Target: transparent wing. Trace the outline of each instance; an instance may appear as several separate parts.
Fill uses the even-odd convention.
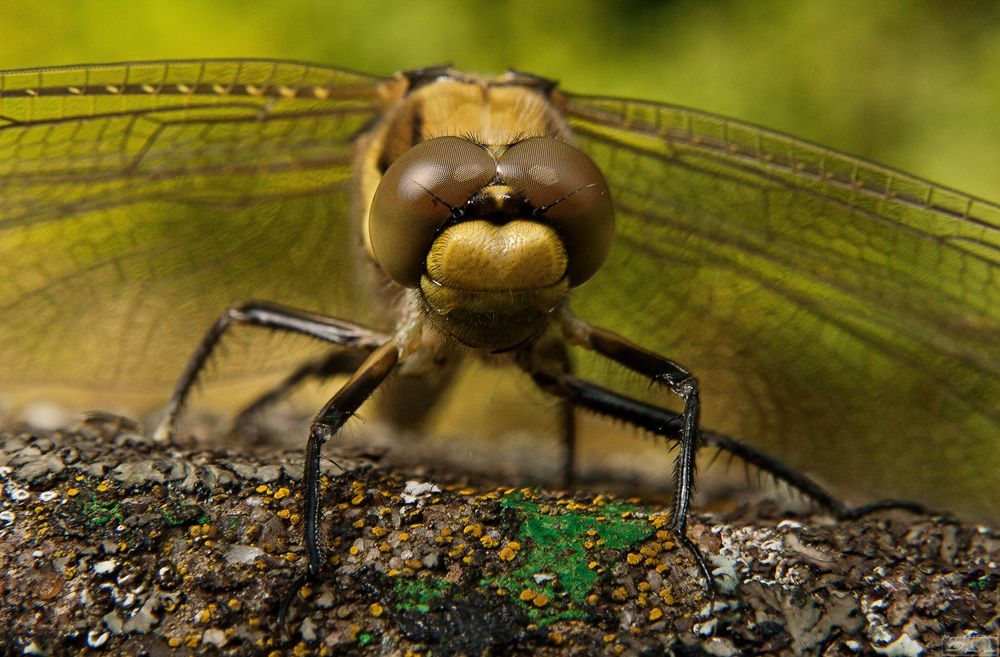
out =
[[[570,95],[565,110],[581,146],[594,158],[608,179],[617,209],[618,239],[606,267],[573,298],[578,315],[603,324],[690,367],[703,385],[704,425],[752,441],[794,464],[850,486],[974,510],[996,518],[995,495],[1000,486],[1000,207],[883,167],[724,118],[665,105]],[[628,379],[621,383],[644,395],[647,385]],[[605,377],[607,372],[591,368],[592,376]]]
[[[352,295],[353,255],[358,233],[349,221],[352,139],[376,118],[380,108],[373,92],[380,79],[336,69],[273,61],[203,61],[124,64],[0,72],[0,381],[19,383],[74,383],[110,389],[148,384],[171,384],[205,330],[231,302],[265,298],[364,322],[371,306]],[[217,360],[233,375],[252,373],[296,359],[295,350],[259,350],[251,357]],[[258,331],[250,340],[267,339]]]

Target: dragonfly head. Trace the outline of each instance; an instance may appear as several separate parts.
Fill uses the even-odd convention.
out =
[[[564,142],[548,137],[531,137],[503,147],[491,147],[458,137],[440,137],[419,143],[389,165],[375,193],[369,218],[371,247],[381,266],[396,282],[418,290],[428,314],[437,327],[470,346],[494,350],[508,349],[539,334],[571,289],[589,279],[605,261],[614,235],[614,212],[605,180],[595,164],[583,153]]]

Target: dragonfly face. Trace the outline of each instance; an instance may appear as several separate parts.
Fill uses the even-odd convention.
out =
[[[415,300],[434,327],[461,342],[495,351],[529,342],[570,299],[576,314],[686,365],[701,380],[702,425],[770,449],[784,460],[858,492],[911,498],[997,520],[994,501],[1000,467],[1000,209],[997,205],[776,133],[701,112],[656,103],[568,94],[529,76],[513,75],[490,81],[440,69],[388,79],[315,66],[267,61],[202,61],[99,66],[3,73],[0,88],[0,377],[10,389],[53,384],[82,386],[117,393],[142,387],[162,392],[220,310],[243,299],[267,299],[351,320],[387,337],[398,333],[400,303]],[[260,331],[240,359],[217,361],[222,381],[285,371],[317,355],[308,345],[279,349]],[[670,396],[587,355],[572,354],[576,373],[657,405]],[[525,248],[536,268],[498,265],[491,257],[473,276],[464,265],[485,243],[505,252],[520,219],[529,221]],[[570,160],[552,186],[538,199],[530,186],[548,178],[521,162],[539,155]],[[409,195],[405,187],[425,155],[443,159],[452,179],[442,186],[431,171],[415,177],[434,193]],[[482,316],[506,315],[503,330],[483,329]]]
[[[508,77],[500,87],[480,80],[458,81],[443,73],[441,81],[430,83],[408,96],[398,117],[387,123],[374,145],[398,144],[408,137],[418,141],[391,163],[385,153],[372,155],[381,166],[388,164],[374,193],[367,225],[372,255],[396,283],[416,289],[429,317],[439,329],[471,347],[506,350],[540,334],[570,290],[590,278],[605,261],[614,232],[613,210],[607,186],[598,168],[586,155],[551,134],[569,134],[555,108],[533,86],[513,85]],[[413,125],[433,127],[413,133]]]

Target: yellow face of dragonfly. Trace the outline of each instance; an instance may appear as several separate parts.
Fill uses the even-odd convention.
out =
[[[996,205],[773,132],[700,112],[655,103],[573,95],[518,74],[490,82],[452,72],[430,77],[421,85],[294,63],[204,62],[119,65],[4,73],[0,79],[0,378],[11,391],[70,384],[120,395],[142,389],[164,395],[204,331],[225,307],[238,300],[267,299],[389,330],[400,294],[423,294],[428,312],[451,309],[458,295],[530,290],[536,312],[545,313],[568,296],[575,313],[684,364],[702,381],[703,426],[747,440],[796,466],[846,488],[915,499],[995,519],[1000,516],[993,502],[1000,477],[1000,210]],[[379,243],[437,241],[450,230],[450,215],[432,219],[430,236],[362,225],[393,202],[375,192],[414,142],[440,145],[469,159],[468,171],[501,170],[506,153],[544,134],[558,152],[593,163],[613,205],[614,241],[595,219],[593,249],[577,249],[557,223],[534,222],[537,272],[484,262],[485,278],[504,281],[492,291],[467,278],[468,241],[518,241],[487,226],[487,234],[452,235],[426,253]],[[217,374],[224,381],[287,371],[312,353],[307,346],[252,335],[239,359],[220,359]],[[648,385],[582,356],[575,364],[580,375],[649,399]],[[510,181],[500,175],[484,193],[502,215],[533,178]],[[498,349],[524,337],[510,334],[489,345],[457,328],[454,338]],[[496,104],[471,102],[494,93]]]
[[[591,278],[605,261],[614,233],[614,217],[609,191],[601,173],[592,160],[565,141],[571,133],[548,97],[526,85],[470,79],[458,80],[445,77],[409,93],[376,132],[362,162],[363,180],[362,199],[372,199],[363,230],[371,256],[397,284],[416,289],[430,320],[441,331],[469,346],[493,351],[510,349],[542,333],[571,289]]]

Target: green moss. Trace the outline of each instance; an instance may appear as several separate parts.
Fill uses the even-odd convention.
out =
[[[511,511],[518,526],[516,540],[522,543],[513,563],[514,569],[501,576],[489,576],[479,580],[479,586],[490,590],[506,589],[512,601],[519,605],[535,623],[546,625],[561,619],[584,618],[587,597],[598,580],[598,569],[612,566],[620,560],[620,552],[645,541],[655,530],[646,520],[627,517],[643,510],[633,505],[607,503],[589,506],[584,510],[564,508],[556,505],[541,505],[521,493],[503,497],[500,503],[503,508]],[[396,611],[428,613],[437,599],[458,595],[457,585],[426,572],[416,578],[392,578],[393,607]],[[520,595],[525,589],[548,598],[544,605],[536,605],[534,599],[522,600]],[[596,561],[595,569],[589,565]]]
[[[988,574],[978,578],[968,583],[968,588],[975,592],[985,592],[997,588],[998,582],[998,578],[992,574]]]
[[[596,561],[599,567],[608,566],[606,550],[624,550],[648,538],[655,530],[644,521],[623,519],[622,514],[640,510],[632,505],[606,505],[587,512],[547,510],[520,494],[506,496],[501,502],[502,507],[515,510],[523,515],[518,537],[523,546],[518,555],[521,565],[509,575],[488,582],[508,589],[515,595],[526,589],[548,596],[550,602],[542,607],[518,599],[534,619],[544,625],[560,619],[582,617],[587,596],[597,581],[598,574],[589,564]],[[535,575],[549,575],[553,578],[536,582]],[[589,552],[586,546],[588,542],[596,544]]]
[[[432,603],[446,594],[451,588],[451,584],[444,580],[429,576],[414,578],[396,578],[393,587],[393,592],[396,596],[395,609],[401,611],[418,611],[422,613],[428,612]]]
[[[210,516],[198,505],[186,504],[173,504],[162,507],[161,512],[162,517],[166,525],[171,526],[181,526],[195,524],[208,524],[211,520]],[[231,519],[230,528],[234,526],[235,519]]]
[[[89,526],[94,527],[106,524],[113,519],[120,523],[125,519],[119,508],[119,503],[116,501],[110,501],[99,500],[96,496],[91,495],[89,500],[81,503],[80,510],[84,523]]]

